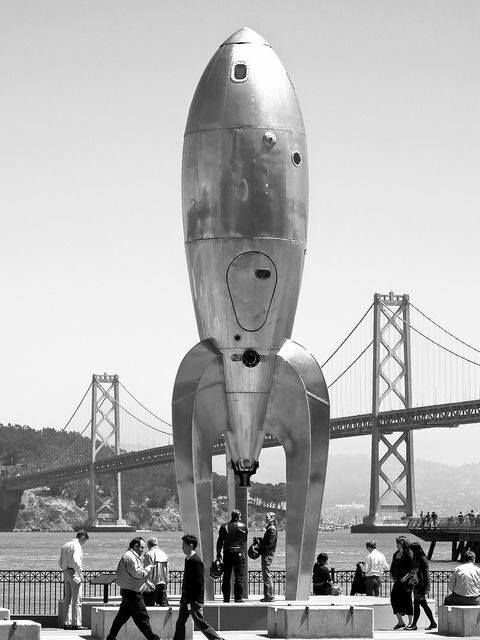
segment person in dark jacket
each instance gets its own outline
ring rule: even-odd
[[[328,566],[328,555],[325,553],[318,553],[317,560],[313,567],[313,574],[312,578],[313,586],[313,595],[332,595],[332,582],[330,570]]]
[[[239,510],[233,510],[231,513],[231,520],[220,527],[216,548],[217,554],[217,560],[222,561],[222,548],[223,550],[223,560],[224,570],[222,584],[222,592],[224,602],[230,602],[231,580],[232,569],[234,573],[234,598],[235,602],[244,602],[243,593],[243,588],[246,559],[246,548],[248,533],[246,525],[239,521],[241,514]]]
[[[196,536],[188,534],[182,537],[182,550],[186,557],[183,578],[179,612],[173,640],[185,640],[185,625],[189,615],[191,615],[196,629],[201,631],[210,640],[223,640],[219,635],[204,619],[203,615],[204,593],[204,565],[202,560],[195,552],[198,542]]]
[[[352,583],[350,595],[366,594],[367,590],[364,569],[365,562],[361,561],[356,564],[356,567]]]
[[[269,602],[274,601],[273,582],[270,567],[272,563],[276,549],[278,535],[277,531],[275,515],[272,511],[265,515],[266,525],[267,525],[265,531],[260,547],[261,551],[261,559],[262,577],[264,584],[264,598],[261,599],[261,602]]]
[[[427,598],[430,588],[429,564],[425,553],[419,542],[411,542],[410,546],[413,556],[413,567],[410,575],[413,585],[413,598],[414,596],[413,610],[414,614],[412,623],[405,627],[408,630],[417,630],[417,624],[420,614],[420,607],[422,607],[429,620],[430,624],[426,629],[431,630],[438,627],[434,619],[433,614],[427,602]]]
[[[397,550],[393,555],[390,567],[390,573],[394,581],[390,598],[393,612],[397,617],[397,623],[394,627],[395,630],[406,627],[403,619],[403,615],[408,615],[408,624],[411,625],[413,617],[412,592],[412,582],[409,578],[413,567],[413,555],[411,551],[409,542],[405,536],[399,536],[396,540]]]

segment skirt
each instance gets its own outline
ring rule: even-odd
[[[413,615],[412,592],[412,586],[396,580],[393,585],[390,598],[393,611],[394,614],[407,615]]]

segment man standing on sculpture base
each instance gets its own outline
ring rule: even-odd
[[[222,560],[222,548],[223,550],[223,559],[224,571],[222,585],[222,589],[223,599],[226,603],[230,602],[231,582],[232,569],[234,573],[234,596],[235,602],[240,603],[244,602],[243,593],[244,574],[246,562],[246,550],[248,530],[245,524],[240,521],[241,512],[236,509],[231,512],[231,520],[220,527],[217,543],[217,560]]]
[[[273,582],[270,567],[272,563],[276,549],[278,535],[277,531],[275,515],[272,511],[266,514],[265,518],[267,526],[260,546],[261,558],[262,577],[264,582],[264,598],[261,599],[261,602],[270,602],[275,600],[273,589]]]

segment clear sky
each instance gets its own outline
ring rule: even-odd
[[[173,380],[182,357],[198,340],[184,256],[180,188],[181,154],[184,126],[193,92],[204,68],[221,41],[246,24],[271,42],[296,86],[307,129],[310,170],[310,216],[307,260],[293,337],[323,361],[367,308],[375,292],[407,292],[416,304],[470,343],[480,344],[478,285],[480,126],[480,4],[475,0],[368,0],[231,1],[5,0],[0,4],[0,213],[2,224],[0,260],[1,314],[0,422],[62,427],[95,373],[118,373],[125,386],[168,421]],[[453,431],[416,434],[416,456],[456,464],[478,460],[480,429],[476,426]],[[368,451],[368,438],[333,443],[332,451]]]

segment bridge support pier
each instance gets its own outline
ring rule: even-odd
[[[121,482],[121,472],[110,474],[97,474],[95,470],[95,462],[100,453],[118,456],[121,452],[120,437],[119,399],[119,380],[117,375],[110,375],[106,374],[100,375],[94,374],[92,378],[91,448],[89,513],[88,528],[96,530],[116,529],[121,530],[134,530],[134,527],[128,527],[122,515]],[[114,481],[108,484],[108,477]]]
[[[379,429],[379,414],[383,405],[390,403],[388,409],[411,408],[410,341],[410,330],[409,299],[408,295],[396,295],[391,291],[388,295],[374,294],[373,368],[373,386],[372,409],[373,418],[371,468],[370,505],[369,514],[364,523],[369,526],[391,524],[396,521],[405,520],[412,516],[415,510],[413,435],[412,431],[404,431],[399,434],[384,434]]]
[[[15,527],[18,512],[23,492],[21,489],[8,489],[1,487],[0,490],[0,531],[4,532],[8,531],[12,531]]]

